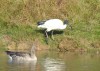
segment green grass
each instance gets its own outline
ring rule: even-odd
[[[80,44],[78,45],[81,45],[80,41],[82,41],[82,39],[86,39],[90,44],[96,42],[100,41],[100,6],[100,1],[98,0],[79,0],[81,1],[73,0],[49,0],[51,1],[46,0],[42,1],[36,0],[30,0],[32,1],[26,0],[15,0],[17,1],[11,0],[0,0],[0,38],[1,40],[3,36],[6,35],[12,38],[12,41],[16,41],[14,42],[21,41],[34,41],[37,37],[40,41],[40,42],[46,45],[45,41],[44,34],[40,32],[36,25],[37,21],[47,19],[56,18],[63,19],[61,20],[67,19],[69,20],[69,24],[71,24],[73,28],[73,30],[69,30],[71,29],[68,27],[65,29],[63,34],[58,34],[54,35],[55,39],[55,41],[53,41],[50,39],[49,43],[50,47],[57,47],[61,40],[62,39],[66,37],[68,37],[72,38]],[[83,44],[82,46],[84,47]]]
[[[29,26],[23,26],[25,25],[21,26],[23,25],[18,25],[6,23],[5,22],[0,24],[1,28],[0,27],[1,31],[0,30],[1,34],[4,34],[10,36],[15,40],[26,38],[32,36],[34,33],[33,28]]]

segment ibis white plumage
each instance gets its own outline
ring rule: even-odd
[[[45,30],[46,36],[48,39],[48,33],[46,33],[52,31],[52,32],[51,36],[52,34],[52,39],[54,39],[53,36],[53,30],[63,30],[67,27],[68,21],[69,20],[65,20],[64,23],[62,20],[58,19],[51,19],[47,20],[40,21],[36,24],[38,24],[38,28],[42,28],[47,30]],[[70,27],[72,28],[71,25]]]

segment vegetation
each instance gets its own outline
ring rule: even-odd
[[[13,41],[16,43],[20,43],[20,41],[35,41],[35,39],[38,39],[38,42],[43,43],[41,44],[46,45],[43,32],[42,34],[37,27],[36,23],[41,20],[54,18],[58,18],[63,20],[67,19],[69,20],[69,24],[71,24],[73,28],[71,31],[69,27],[67,27],[63,34],[55,34],[58,33],[60,32],[55,32],[54,38],[55,36],[55,41],[51,40],[49,40],[49,45],[47,45],[51,48],[56,48],[58,47],[61,51],[62,49],[69,50],[69,48],[74,46],[74,45],[71,44],[77,44],[76,47],[74,47],[74,49],[79,48],[83,49],[100,48],[100,19],[99,21],[100,15],[100,0],[42,0],[44,1],[40,0],[0,0],[0,40],[0,48],[6,46],[7,46]],[[64,40],[66,42],[63,44]],[[66,46],[62,46],[62,44],[64,45]],[[66,47],[70,46],[67,48]],[[67,44],[68,43],[70,44]]]

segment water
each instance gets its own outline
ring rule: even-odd
[[[38,58],[37,62],[29,62],[21,63],[15,62],[11,63],[13,62],[8,62],[8,58],[6,54],[4,52],[0,52],[0,71],[100,71],[100,57],[99,53],[98,55],[94,53],[78,53],[70,52],[62,53],[51,51],[38,51],[36,54]]]

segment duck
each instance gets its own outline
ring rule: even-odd
[[[22,61],[20,62],[27,61],[37,61],[37,58],[35,54],[35,46],[32,46],[32,47],[29,53],[28,52],[24,52],[12,51],[7,50],[9,51],[5,51],[8,56],[10,60],[11,61],[15,61],[19,62]]]

